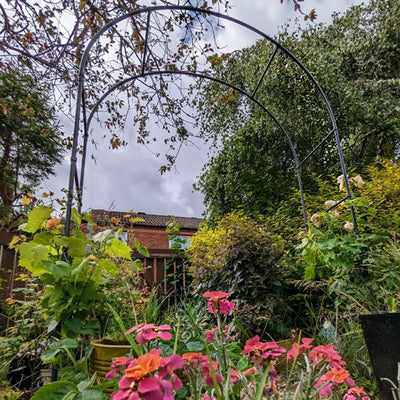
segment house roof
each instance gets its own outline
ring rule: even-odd
[[[203,220],[202,218],[190,217],[182,217],[169,215],[163,215],[149,214],[141,212],[131,212],[109,211],[101,209],[93,209],[91,212],[93,219],[98,225],[104,225],[110,223],[113,218],[119,219],[120,223],[126,226],[131,226],[132,224],[130,220],[132,218],[140,218],[145,221],[134,222],[133,226],[137,226],[156,227],[165,229],[168,223],[175,221],[181,225],[181,229],[197,230],[200,224]]]

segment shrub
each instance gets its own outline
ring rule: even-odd
[[[267,227],[254,221],[240,213],[229,213],[212,229],[207,224],[203,225],[191,240],[191,244],[187,252],[191,264],[189,270],[194,280],[196,291],[203,292],[214,287],[231,293],[240,303],[237,314],[250,330],[261,334],[267,328],[271,328],[275,311],[281,302],[281,297],[283,273],[283,266],[281,261],[283,253],[281,241],[276,235],[272,235],[267,231]],[[274,327],[281,325],[275,321]]]

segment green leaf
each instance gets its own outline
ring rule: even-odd
[[[130,262],[127,266],[128,270],[131,272],[139,272],[144,270],[143,265],[141,261],[142,260],[137,259],[137,260]]]
[[[53,211],[53,209],[49,207],[40,206],[35,208],[29,213],[27,225],[25,226],[24,231],[32,233],[36,232],[39,228],[43,227],[44,223],[49,219],[51,214]]]
[[[71,382],[65,381],[59,381],[57,382],[53,382],[44,386],[37,391],[36,391],[31,400],[64,400],[69,394],[74,392],[78,392],[77,386]]]
[[[56,261],[55,263],[48,261],[44,261],[43,263],[45,269],[52,273],[57,280],[70,275],[71,273],[71,266],[67,263],[63,261]]]
[[[315,270],[314,266],[310,266],[310,265],[306,267],[304,274],[304,279],[309,280],[311,280],[315,278]]]
[[[48,350],[44,351],[41,356],[42,361],[46,363],[54,359],[54,358],[58,353],[64,349],[74,349],[78,346],[78,342],[74,339],[67,338],[56,342],[54,342],[49,346]]]
[[[148,250],[146,246],[139,245],[141,244],[140,243],[135,237],[134,239],[134,244],[136,248],[136,249],[139,253],[145,257],[149,257],[150,255]]]
[[[72,257],[82,257],[86,255],[87,253],[86,245],[88,240],[84,237],[75,237],[73,236],[69,238],[68,249],[68,255]]]
[[[38,245],[33,242],[23,242],[18,247],[18,251],[20,255],[19,264],[27,269],[31,272],[33,276],[39,276],[46,272],[43,265],[43,261],[48,259],[49,250],[44,245]]]
[[[73,208],[71,212],[71,218],[73,223],[74,223],[76,227],[80,227],[82,223],[81,216],[78,211],[74,208]]]
[[[52,316],[53,317],[49,317],[46,321],[45,326],[47,326],[47,332],[49,333],[56,329],[56,328],[58,325],[58,321]]]
[[[249,362],[247,358],[242,358],[244,357],[240,358],[238,362],[237,361],[236,369],[240,371],[243,371],[247,369],[249,365]]]
[[[203,351],[204,347],[204,343],[201,341],[193,341],[186,343],[186,345],[187,349],[191,352],[198,352]]]
[[[95,388],[90,388],[83,390],[80,395],[82,396],[82,400],[107,400],[107,398],[103,392],[99,389]],[[77,400],[79,398],[78,396]]]
[[[96,335],[100,330],[100,324],[98,321],[89,323],[85,323],[85,321],[83,321],[77,318],[72,318],[74,319],[66,320],[64,323],[64,328],[66,328],[71,331],[76,333],[77,335],[80,334]]]
[[[117,239],[112,239],[112,240],[108,242],[108,246],[105,251],[106,254],[112,255],[129,260],[131,259],[131,249],[128,245]]]
[[[101,270],[105,270],[111,274],[111,275],[115,275],[119,272],[119,268],[118,267],[113,261],[104,259],[101,259],[97,261],[98,266]]]

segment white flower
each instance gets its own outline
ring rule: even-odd
[[[344,225],[344,229],[349,232],[355,231],[354,230],[354,224],[350,222],[346,222]]]
[[[311,222],[318,228],[320,225],[321,216],[318,214],[316,213],[311,216]]]
[[[356,176],[351,178],[350,180],[356,187],[360,187],[364,185],[365,183],[360,175],[356,175]]]
[[[339,185],[339,189],[341,190],[345,190],[345,180],[344,175],[339,175],[341,176],[337,177],[337,182]]]
[[[327,209],[331,208],[332,207],[336,204],[336,202],[332,200],[326,200],[328,201],[324,201],[326,202],[324,203]]]

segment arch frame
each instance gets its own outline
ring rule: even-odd
[[[310,71],[301,63],[299,59],[275,39],[256,28],[242,21],[218,12],[189,6],[168,6],[164,5],[140,8],[124,14],[105,24],[92,38],[86,47],[80,62],[76,95],[76,102],[73,137],[71,152],[68,191],[64,232],[67,237],[70,233],[71,225],[72,207],[74,199],[74,188],[77,192],[78,204],[78,210],[81,211],[86,163],[87,147],[90,125],[95,113],[103,101],[114,91],[128,83],[150,76],[158,75],[177,74],[207,79],[229,87],[238,92],[259,106],[272,120],[287,140],[292,153],[299,187],[305,229],[308,230],[307,215],[302,181],[301,168],[324,143],[333,135],[335,140],[338,157],[343,175],[346,192],[346,196],[330,207],[328,211],[336,207],[343,202],[352,198],[348,177],[336,121],[334,113],[325,93]],[[191,72],[179,70],[157,70],[145,72],[146,62],[146,54],[148,50],[148,41],[151,15],[158,11],[184,11],[224,19],[245,28],[255,33],[275,46],[274,51],[269,60],[263,73],[254,90],[250,93],[226,81],[205,74],[201,72]],[[292,60],[305,74],[312,83],[323,101],[333,127],[329,132],[307,155],[303,160],[299,161],[295,147],[288,133],[283,126],[267,107],[260,103],[255,97],[278,51],[282,52]],[[85,97],[85,75],[91,50],[95,44],[108,30],[124,20],[138,16],[147,13],[147,21],[144,42],[144,49],[140,73],[118,81],[110,88],[103,92],[87,116]],[[81,124],[81,117],[83,125],[83,145],[80,176],[78,176],[77,157]],[[355,232],[359,233],[356,215],[353,206],[349,206]]]

